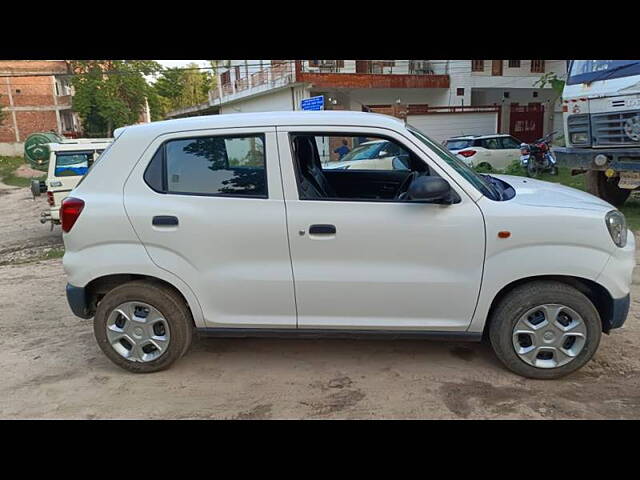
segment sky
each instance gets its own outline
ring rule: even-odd
[[[207,60],[155,60],[162,65],[169,68],[180,67],[184,67],[188,64],[194,62],[201,66],[210,66]]]

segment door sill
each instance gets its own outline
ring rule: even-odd
[[[308,329],[286,328],[225,328],[200,328],[196,330],[199,335],[210,337],[224,337],[233,338],[252,337],[285,338],[291,337],[300,338],[352,338],[373,339],[377,338],[386,340],[405,339],[414,339],[479,342],[482,338],[482,332],[425,331],[409,330],[375,330],[353,329]]]

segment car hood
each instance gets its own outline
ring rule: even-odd
[[[558,207],[591,210],[608,211],[616,208],[598,197],[582,191],[556,183],[547,182],[530,178],[524,177],[505,175],[491,175],[501,180],[512,186],[516,192],[515,196],[511,201],[524,205],[538,206],[543,207]]]

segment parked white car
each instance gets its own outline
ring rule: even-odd
[[[325,169],[343,169],[362,170],[366,169],[379,170],[408,170],[408,164],[407,166],[408,153],[403,150],[392,142],[381,140],[375,140],[361,143],[343,157],[340,161],[332,162],[328,162],[322,166]]]
[[[629,309],[635,244],[622,213],[595,196],[563,186],[520,177],[479,175],[423,133],[389,116],[352,112],[277,112],[206,116],[151,123],[116,130],[116,139],[62,205],[61,217],[65,247],[64,267],[68,276],[67,297],[73,313],[83,318],[94,318],[94,332],[101,349],[116,364],[135,373],[164,369],[187,352],[194,331],[215,336],[288,335],[340,335],[405,337],[479,341],[486,334],[500,360],[515,373],[534,378],[556,378],[580,368],[594,355],[602,334],[623,325]],[[409,154],[409,170],[322,170],[316,139],[320,135],[343,137],[350,134],[391,141]]]
[[[112,142],[108,139],[82,139],[81,142],[68,141],[64,143],[55,143],[47,144],[50,154],[46,181],[33,180],[31,186],[32,193],[35,197],[46,191],[49,208],[41,213],[40,222],[44,224],[50,222],[52,226],[60,223],[59,213],[62,202],[81,180],[96,159]]]
[[[481,166],[485,167],[489,166],[493,170],[504,170],[515,160],[520,160],[520,148],[521,142],[509,135],[503,134],[493,134],[495,135],[462,136],[449,139],[445,141],[445,146],[460,159],[471,167]]]

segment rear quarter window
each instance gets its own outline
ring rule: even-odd
[[[144,179],[151,188],[162,193],[226,196],[267,197],[267,185],[264,135],[247,135],[245,136],[216,136],[176,139],[165,142],[154,155],[145,172]]]

